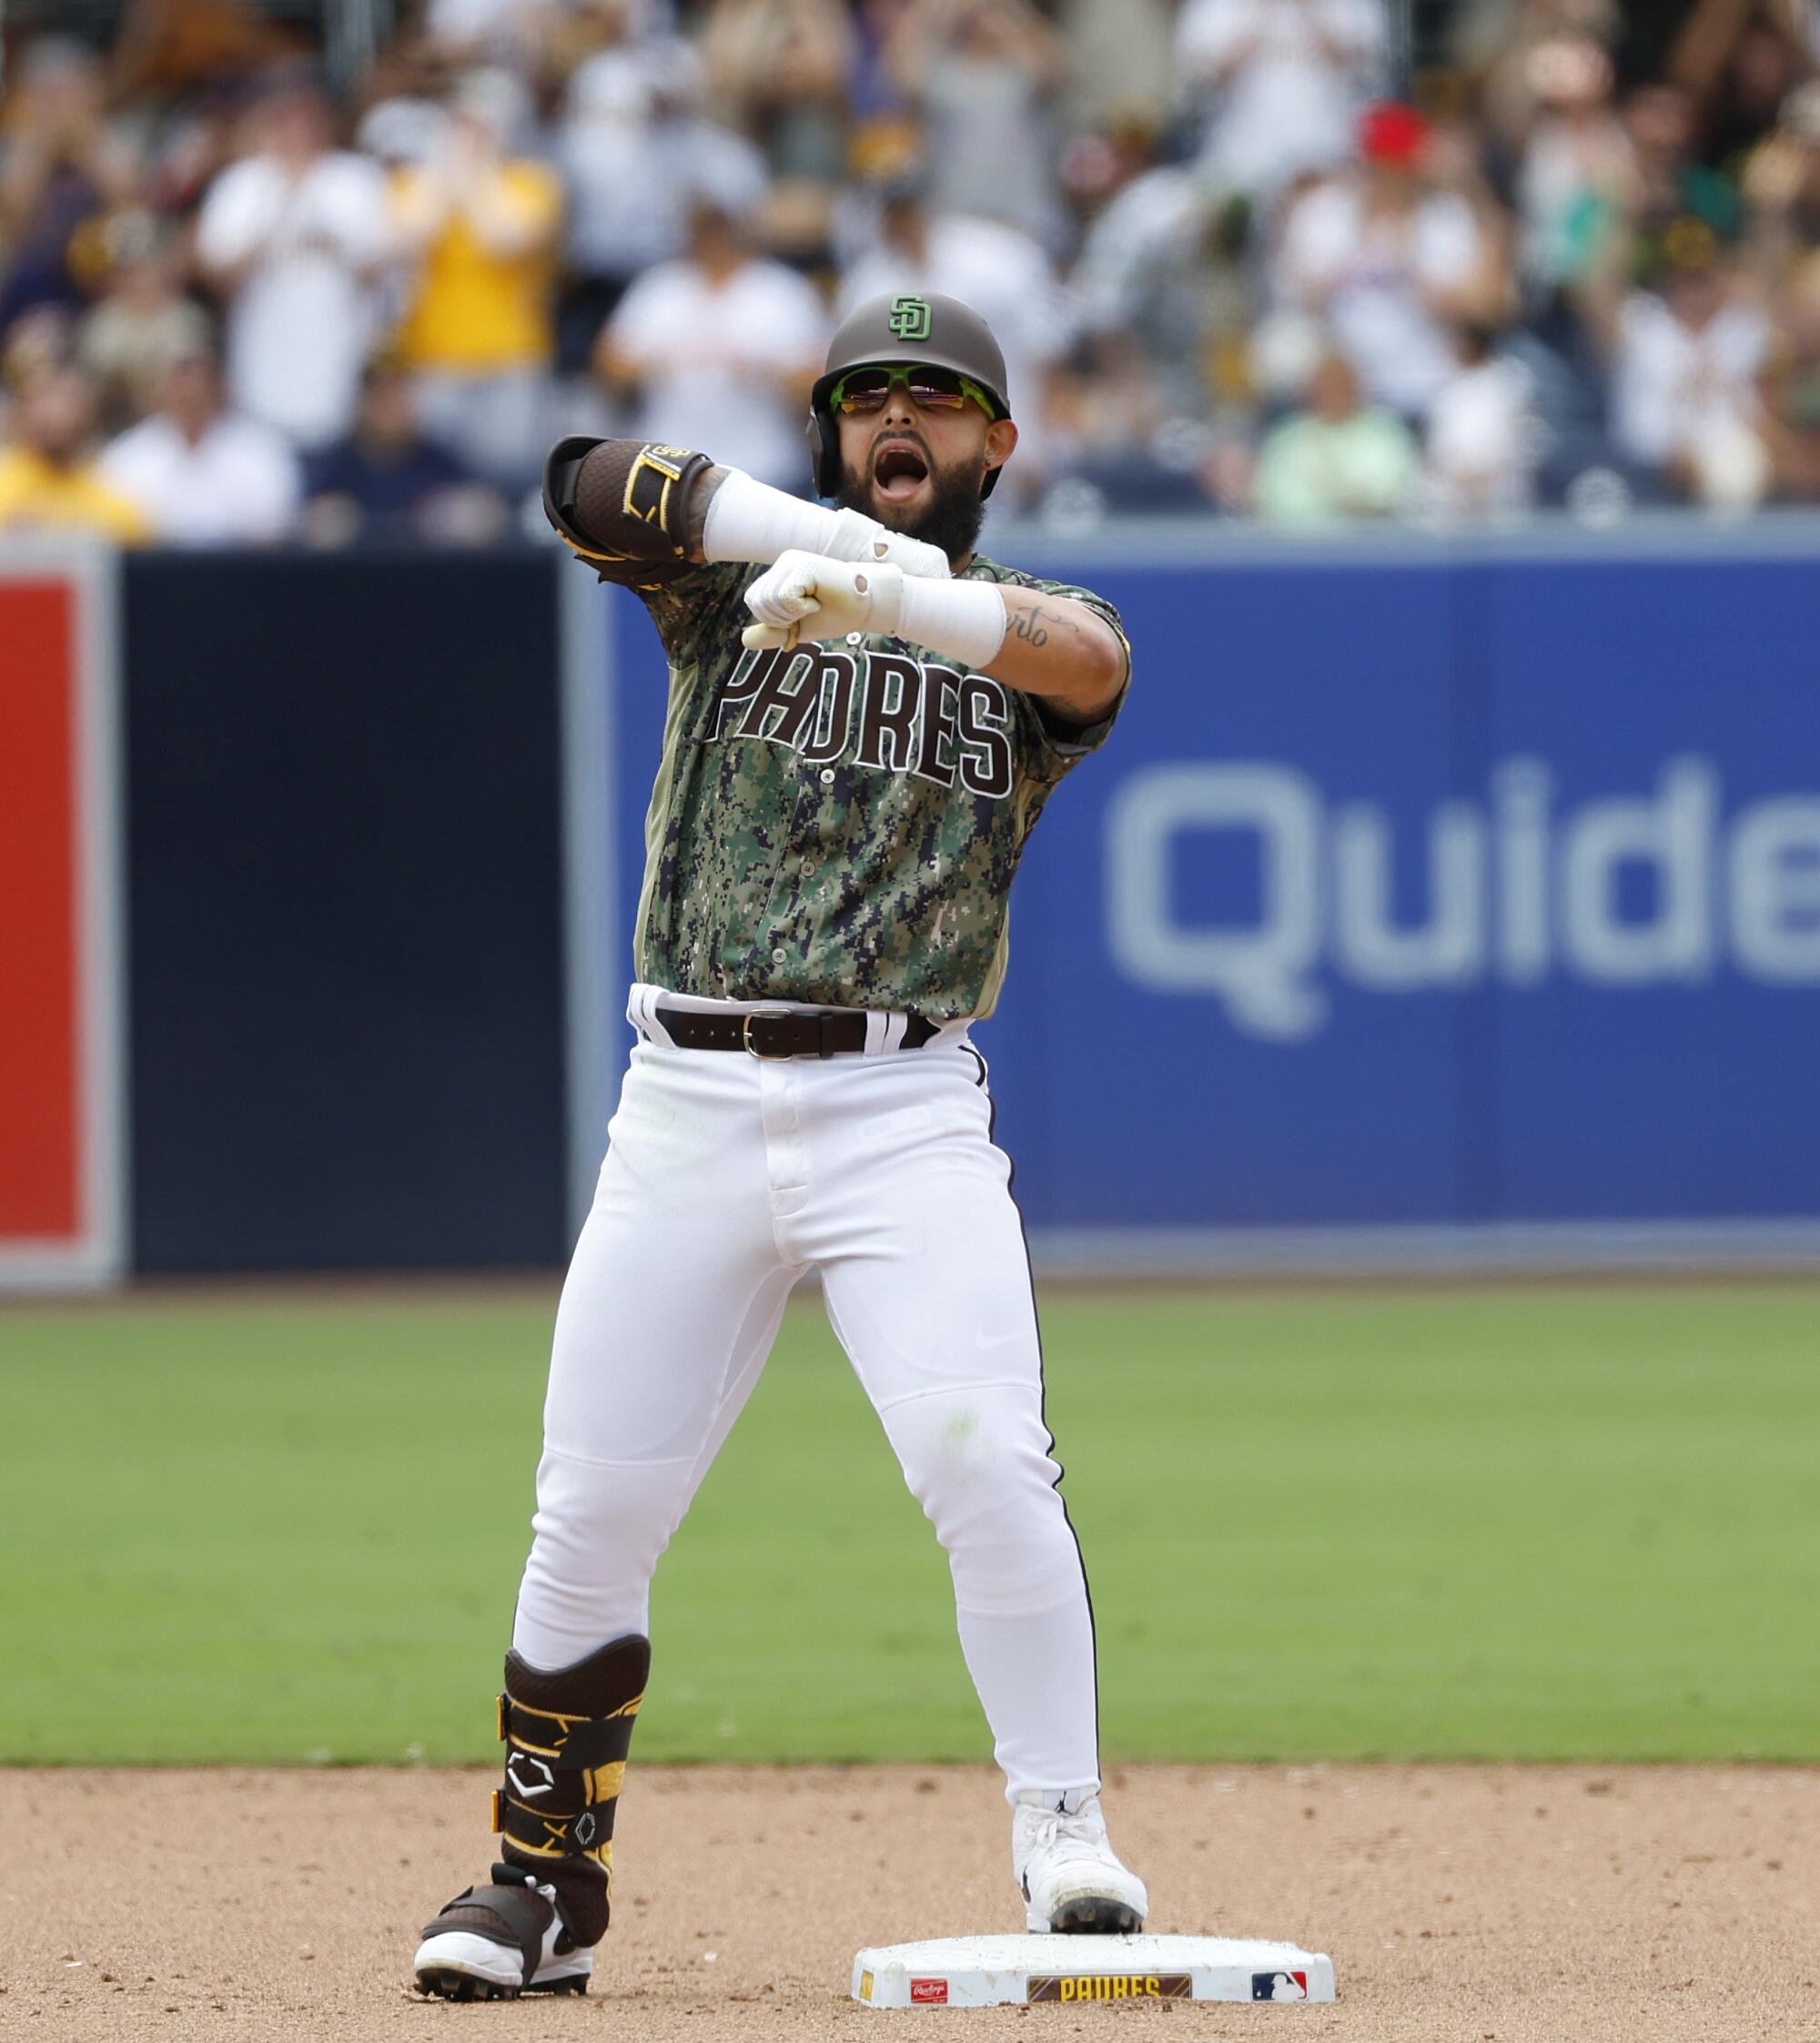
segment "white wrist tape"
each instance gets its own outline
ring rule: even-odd
[[[706,562],[774,562],[783,552],[794,549],[832,557],[838,527],[836,513],[760,482],[738,469],[729,469],[721,480],[708,506],[703,527],[703,551]]]
[[[958,661],[970,669],[985,668],[999,653],[1009,622],[1001,589],[989,582],[952,580],[944,582],[905,577],[895,625],[884,627],[906,641]]]
[[[711,498],[703,525],[703,553],[707,562],[773,562],[794,549],[844,561],[887,561],[914,575],[945,578],[952,572],[947,558],[935,547],[892,531],[862,512],[844,508],[834,511],[760,482],[743,471],[729,468]]]

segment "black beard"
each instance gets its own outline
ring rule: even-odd
[[[930,465],[933,500],[927,509],[905,523],[900,507],[875,501],[869,478],[844,463],[835,502],[879,521],[892,529],[939,548],[953,565],[972,553],[984,520],[984,503],[979,491],[985,475],[984,459],[945,468]]]

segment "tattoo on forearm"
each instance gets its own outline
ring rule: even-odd
[[[1016,610],[1009,616],[1009,630],[1033,647],[1040,647],[1047,643],[1049,635],[1046,625],[1061,622],[1057,614],[1036,606],[1029,610]]]
[[[1124,685],[1123,673],[1115,681],[1106,671],[1106,644],[1109,631],[1092,612],[1066,598],[1046,603],[1026,598],[1017,602],[1007,601],[1007,655],[1012,636],[1032,650],[1048,648],[1044,661],[1026,663],[1018,654],[1010,663],[1020,671],[1014,676],[998,668],[988,669],[1011,685],[1032,694],[1062,721],[1080,724],[1105,713]]]

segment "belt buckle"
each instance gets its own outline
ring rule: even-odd
[[[743,1019],[742,1044],[748,1055],[761,1061],[789,1061],[797,1054],[792,1050],[767,1053],[755,1046],[752,1038],[752,1027],[754,1021],[765,1018],[790,1019],[792,1010],[782,1008],[756,1008],[747,1013]]]

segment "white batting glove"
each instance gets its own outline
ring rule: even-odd
[[[785,553],[747,589],[744,600],[757,621],[743,632],[743,642],[750,650],[792,649],[803,642],[841,639],[853,632],[895,636],[902,607],[905,570],[889,562],[856,564],[794,550]]]
[[[885,563],[901,569],[907,575],[946,580],[951,574],[951,562],[940,548],[894,531],[858,511],[844,507],[833,514],[835,530],[823,551],[827,557],[842,561]]]

